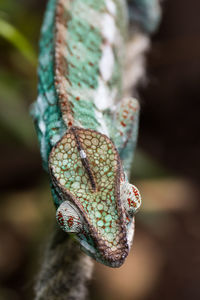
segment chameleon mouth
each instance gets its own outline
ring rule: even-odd
[[[123,265],[126,258],[127,257],[127,253],[126,255],[124,254],[123,254],[118,258],[117,258],[114,260],[102,260],[98,261],[98,258],[97,260],[96,258],[97,262],[103,263],[103,264],[113,268],[118,268],[122,266]]]
[[[126,248],[119,249],[112,251],[108,248],[101,249],[99,248],[94,247],[86,243],[82,243],[82,242],[80,239],[79,241],[81,245],[81,248],[86,254],[90,256],[98,262],[108,266],[110,267],[117,268],[121,266],[124,262],[126,258],[128,255],[129,251],[128,247]]]
[[[103,263],[106,265],[113,267],[120,267],[124,262],[129,252],[129,246],[127,238],[127,233],[126,226],[125,228],[122,224],[120,234],[114,236],[114,240],[118,242],[116,243],[111,243],[98,234],[97,230],[93,228],[90,234],[92,236],[94,243],[88,250],[94,250],[93,252],[89,254],[99,262]]]
[[[109,264],[111,266],[115,267],[119,267],[123,264],[125,260],[128,255],[128,249],[124,249],[120,251],[118,250],[116,250],[116,251],[104,254],[104,256],[106,260]]]

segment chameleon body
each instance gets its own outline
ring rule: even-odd
[[[128,0],[130,20],[134,23],[134,26],[138,26],[139,28],[145,32],[149,33],[153,33],[157,28],[160,22],[161,18],[161,13],[160,0]]]
[[[124,0],[49,0],[41,32],[39,62],[39,70],[38,98],[33,107],[32,114],[34,118],[39,139],[43,166],[49,174],[54,202],[57,210],[57,220],[63,230],[70,233],[74,233],[84,251],[99,262],[112,267],[119,267],[124,261],[128,254],[132,242],[134,230],[134,216],[141,204],[140,195],[136,187],[128,183],[128,175],[132,153],[136,143],[137,135],[139,105],[135,99],[129,98],[122,99],[123,88],[122,83],[125,46],[127,35],[127,10]]]

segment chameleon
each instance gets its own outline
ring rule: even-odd
[[[130,166],[137,139],[139,112],[139,104],[136,99],[129,97],[123,97],[123,86],[125,47],[128,36],[128,12],[125,0],[49,0],[47,6],[41,32],[39,47],[38,88],[38,97],[32,108],[32,115],[34,119],[39,142],[43,166],[49,175],[52,194],[56,210],[56,218],[59,225],[65,232],[73,235],[80,244],[81,249],[98,262],[113,268],[122,266],[131,248],[134,232],[135,215],[141,205],[141,197],[137,188],[128,181]]]

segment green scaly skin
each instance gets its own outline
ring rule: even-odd
[[[122,81],[125,50],[124,46],[127,38],[127,14],[125,2],[120,0],[49,0],[42,28],[40,41],[38,98],[33,107],[33,114],[36,125],[44,168],[49,172],[54,202],[57,210],[57,220],[63,230],[75,234],[83,250],[99,262],[112,267],[117,267],[121,266],[129,252],[133,237],[134,227],[134,216],[141,204],[139,192],[133,185],[129,184],[127,176],[137,138],[139,104],[135,99],[122,99]]]

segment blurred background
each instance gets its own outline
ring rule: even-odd
[[[133,248],[124,266],[116,270],[111,269],[96,263],[93,280],[90,286],[90,296],[92,300],[161,300],[169,299],[176,300],[200,300],[200,210],[199,199],[200,141],[199,137],[200,127],[200,23],[199,18],[200,0],[166,0],[163,4],[163,19],[159,29],[152,39],[152,47],[147,56],[147,80],[139,86],[142,110],[138,148],[132,168],[132,181],[140,188],[143,198],[143,207],[136,219],[136,233]],[[37,98],[37,81],[36,70],[39,32],[46,0],[0,0],[0,155],[1,177],[0,182],[1,190],[0,213],[0,300],[28,300],[33,298],[33,288],[47,238],[53,227],[55,216],[55,212],[51,198],[47,176],[42,169],[36,134],[29,113],[30,104]]]

